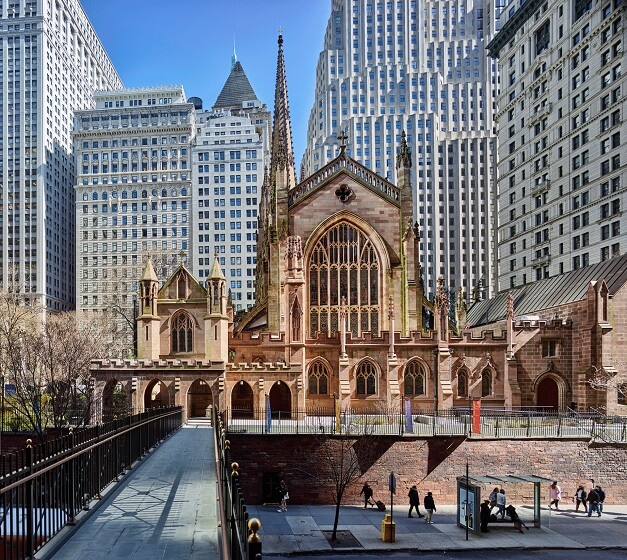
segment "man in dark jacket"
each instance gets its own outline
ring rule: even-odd
[[[432,496],[432,492],[428,492],[424,498],[423,502],[426,512],[426,523],[433,524],[432,517],[433,514],[436,510],[434,500]]]
[[[412,516],[411,514],[414,507],[419,518],[421,518],[424,516],[420,513],[419,508],[420,503],[419,500],[419,496],[416,485],[413,485],[410,490],[408,494],[410,506],[408,516],[410,519]]]
[[[488,528],[488,524],[490,517],[491,507],[489,499],[485,499],[483,503],[481,504],[480,509],[480,528],[481,532],[485,533],[489,532],[487,526]]]
[[[602,515],[601,514],[598,509],[599,501],[599,495],[597,490],[594,487],[588,494],[588,517],[592,517],[592,511],[597,512],[598,516]]]

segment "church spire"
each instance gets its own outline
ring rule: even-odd
[[[283,38],[280,32],[278,39],[278,53],[273,122],[273,128],[271,152],[271,183],[276,185],[277,191],[281,188],[282,192],[277,192],[277,205],[284,198],[287,205],[287,191],[295,186],[296,180],[294,165],[293,145],[289,104],[287,89],[285,63],[283,49]],[[277,213],[282,215],[284,209],[277,208]]]

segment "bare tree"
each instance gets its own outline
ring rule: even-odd
[[[0,298],[0,361],[3,377],[16,388],[6,400],[23,421],[25,427],[33,431],[43,439],[44,430],[48,427],[58,428],[69,423],[82,424],[89,422],[92,403],[92,388],[90,384],[89,367],[92,359],[115,356],[119,351],[109,323],[103,315],[85,316],[77,319],[74,313],[49,314],[45,316],[39,309],[26,305],[18,295],[1,293]]]
[[[302,453],[302,467],[300,471],[308,478],[318,483],[321,488],[331,487],[332,498],[335,505],[335,514],[331,540],[337,540],[337,529],[339,522],[340,509],[344,495],[348,487],[357,482],[364,473],[368,471],[379,455],[378,439],[374,432],[374,426],[368,424],[361,427],[360,431],[361,435],[355,436],[345,435],[335,436],[322,434],[316,437],[315,450]]]
[[[624,372],[627,367],[627,362],[620,362],[613,366],[604,367],[590,366],[585,383],[596,391],[616,391],[623,399],[627,399],[627,380],[624,375],[619,374],[619,370]]]

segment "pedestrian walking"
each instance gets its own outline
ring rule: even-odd
[[[419,519],[423,517],[419,510],[420,501],[419,503],[419,494],[417,490],[417,486],[413,485],[410,489],[408,495],[410,507],[409,508],[408,517],[410,518],[414,517],[411,515],[413,508],[417,512]]]
[[[367,508],[369,504],[373,508],[375,504],[372,499],[373,491],[368,482],[365,482],[359,495],[364,495],[364,509],[368,509]]]
[[[600,485],[596,485],[596,491],[599,497],[599,499],[597,509],[598,515],[601,516],[603,512],[603,506],[606,496],[605,492]]]
[[[276,511],[283,512],[287,511],[287,501],[289,498],[289,494],[287,485],[285,481],[281,479],[279,488],[280,504],[280,508]]]
[[[481,503],[480,510],[480,528],[481,532],[485,533],[489,532],[488,529],[488,525],[490,518],[491,507],[490,506],[490,500],[486,498],[482,504]]]
[[[501,515],[501,519],[504,519],[506,511],[506,500],[505,493],[504,489],[500,489],[499,493],[498,493],[496,498],[498,511],[497,510],[497,515],[499,514]]]
[[[602,516],[598,509],[598,505],[600,497],[595,487],[592,490],[588,492],[587,501],[588,499],[588,517],[591,517],[593,512],[597,512],[598,516]]]
[[[433,497],[432,492],[428,492],[426,496],[424,497],[423,504],[426,511],[426,523],[433,524],[432,517],[433,513],[437,511]]]
[[[586,513],[587,511],[587,498],[588,494],[585,489],[583,485],[579,485],[576,491],[574,498],[576,505],[575,511],[578,512],[580,505],[583,505],[583,512]]]
[[[561,489],[557,482],[558,481],[554,481],[550,486],[550,500],[549,509],[552,509],[552,505],[555,505],[555,509],[559,511],[559,503],[561,499]]]

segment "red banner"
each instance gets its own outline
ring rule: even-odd
[[[477,433],[477,434],[481,433],[480,405],[481,402],[480,399],[474,399],[472,402],[472,433]]]

